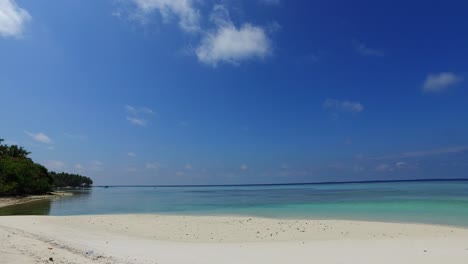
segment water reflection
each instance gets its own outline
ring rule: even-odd
[[[1,208],[0,209],[0,216],[11,215],[49,215],[50,213],[51,208],[52,200],[47,199],[43,200],[42,200],[30,202],[23,204],[14,205]]]
[[[71,196],[67,196],[59,198],[47,199],[9,206],[0,208],[0,216],[15,215],[54,215],[54,212],[61,211],[66,207],[70,206],[70,203],[75,204],[86,204],[86,200],[90,198],[91,193],[91,189],[82,189],[78,190],[66,190],[66,191],[74,194]]]

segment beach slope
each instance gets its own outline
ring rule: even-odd
[[[434,264],[438,263],[465,264],[468,257],[468,229],[428,225],[326,220],[283,220],[245,217],[130,215],[109,215],[105,216],[72,216],[68,217],[40,216],[12,216],[0,217],[0,263],[30,264],[37,263],[146,263],[172,264],[189,263],[193,264],[252,263],[284,264],[289,263],[331,263],[392,264],[397,263],[420,264]]]

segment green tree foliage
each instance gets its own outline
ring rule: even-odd
[[[5,154],[7,150],[7,146],[6,146],[1,143],[5,140],[4,139],[0,139],[0,158],[5,155]]]
[[[6,156],[0,157],[0,195],[18,195],[39,194],[43,194],[51,191],[53,181],[46,168],[39,164],[34,163],[30,158],[21,158]]]
[[[93,183],[93,182],[90,178],[76,174],[72,174],[61,172],[63,173],[50,172],[50,174],[54,181],[54,186],[57,187],[90,187]]]
[[[58,173],[53,172],[49,173],[45,167],[32,161],[28,156],[30,153],[23,148],[16,145],[7,146],[1,143],[5,140],[0,139],[0,196],[11,195],[19,195],[42,194],[50,192],[53,186],[58,187],[63,187],[67,186],[76,187],[87,187],[91,186],[93,182],[90,178],[79,175],[63,173]],[[56,181],[54,185],[54,180]]]
[[[27,158],[27,156],[31,153],[27,151],[22,147],[18,147],[17,145],[6,146],[8,145],[2,145],[1,142],[5,141],[2,139],[0,139],[0,158],[6,156],[18,158]]]

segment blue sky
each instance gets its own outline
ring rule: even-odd
[[[468,28],[468,1],[342,1],[328,0],[306,1],[264,0],[149,0],[52,1],[0,0],[0,136],[12,144],[20,144],[32,152],[31,158],[52,170],[74,172],[92,177],[96,184],[215,184],[266,183],[468,177]]]

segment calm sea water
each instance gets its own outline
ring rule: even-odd
[[[122,214],[147,213],[197,215],[237,215],[286,218],[342,219],[425,223],[468,226],[468,181],[435,181],[429,182],[354,183],[258,186],[177,187],[126,187],[94,188],[87,190],[74,191],[75,196],[49,201],[40,201],[22,205],[0,208],[0,215],[25,214],[54,215]]]

